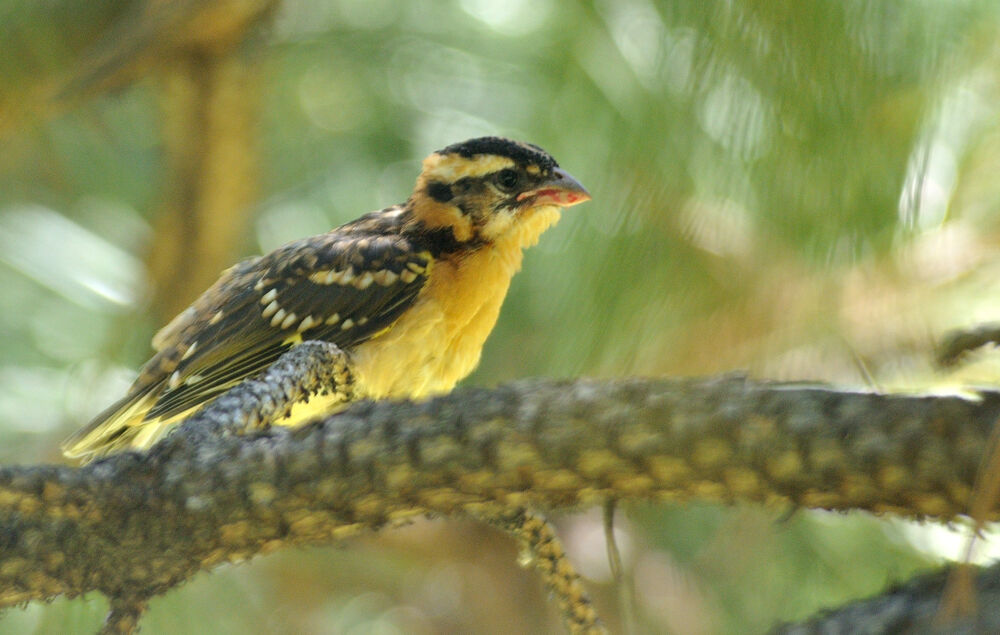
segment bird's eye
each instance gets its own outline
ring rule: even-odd
[[[498,172],[495,177],[495,183],[500,189],[508,192],[513,191],[518,185],[520,181],[520,177],[518,172],[512,169],[505,169]]]

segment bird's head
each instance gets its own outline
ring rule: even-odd
[[[520,246],[527,246],[536,242],[539,234],[559,219],[559,209],[589,200],[591,196],[582,185],[560,167],[549,154],[537,146],[499,137],[481,137],[454,144],[430,155],[423,163],[423,168],[410,201],[416,223],[428,230],[450,230],[458,244],[473,242],[488,244],[511,238]]]

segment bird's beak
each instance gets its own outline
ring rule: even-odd
[[[516,197],[519,202],[529,199],[528,203],[533,207],[545,205],[556,205],[562,207],[567,207],[590,200],[591,196],[584,186],[568,173],[559,168],[555,168],[550,178],[544,182],[537,188],[521,193]]]

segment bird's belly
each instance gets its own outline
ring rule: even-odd
[[[478,365],[483,344],[495,325],[512,276],[520,265],[520,259],[501,259],[494,251],[468,257],[460,263],[442,262],[435,263],[431,276],[414,307],[386,332],[358,347],[353,354],[356,386],[360,396],[371,398],[415,398],[447,392]]]

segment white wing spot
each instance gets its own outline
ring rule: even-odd
[[[400,273],[400,279],[405,283],[412,283],[416,279],[417,275],[413,272],[409,270],[405,270]]]
[[[277,290],[273,288],[261,297],[260,303],[266,305],[272,302],[276,299],[277,295]]]
[[[351,319],[349,318],[343,322],[341,326],[342,331],[343,330],[347,330],[353,327],[355,322]]]
[[[313,273],[309,275],[309,280],[317,284],[330,284],[326,279],[331,272],[330,270],[321,270]]]
[[[339,279],[338,281],[340,285],[346,285],[350,283],[354,280],[355,276],[354,271],[352,267],[349,267],[342,272],[339,272]]]
[[[173,389],[177,388],[180,384],[180,375],[179,371],[174,371],[170,376],[168,383],[168,388]]]
[[[196,339],[187,349],[183,355],[181,361],[185,360],[191,357],[195,353],[198,343]]]
[[[394,272],[390,270],[382,270],[373,274],[374,281],[383,286],[388,286],[394,283],[398,279],[398,275]]]
[[[353,281],[353,286],[359,290],[363,290],[369,287],[373,281],[373,276],[371,272],[366,272]]]
[[[224,313],[221,309],[212,316],[208,323],[210,325],[214,325],[221,321],[224,316]]]
[[[424,273],[425,267],[418,264],[414,262],[408,262],[406,267],[415,273],[420,274]]]
[[[325,324],[329,325],[333,325],[337,323],[340,319],[339,313],[335,313],[329,317],[325,320]]]
[[[279,310],[279,306],[276,300],[273,300],[270,304],[266,306],[262,313],[262,316],[265,320],[273,315]]]
[[[318,322],[310,315],[303,318],[297,329],[298,332],[302,332],[314,326]]]
[[[279,309],[274,315],[270,323],[271,327],[276,327],[285,319],[286,313],[284,309]]]
[[[285,317],[281,323],[281,328],[286,329],[292,326],[296,322],[297,318],[296,313],[292,312]]]

